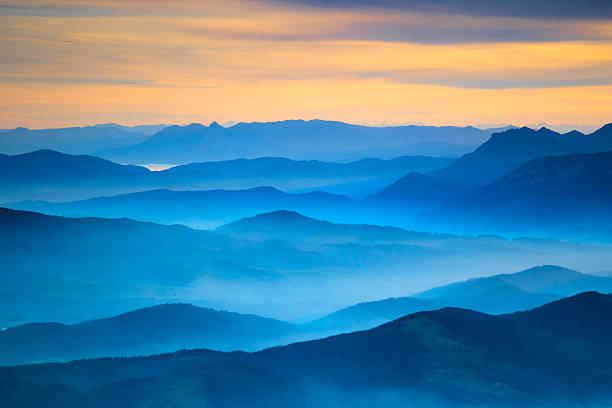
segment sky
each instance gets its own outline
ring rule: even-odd
[[[318,118],[356,123],[421,123],[433,125],[524,124],[540,123],[599,126],[612,121],[612,3],[608,0],[515,0],[511,2],[498,0],[284,0],[162,1],[156,0],[0,1],[0,128],[26,127],[43,128],[113,122],[125,124],[239,122]]]

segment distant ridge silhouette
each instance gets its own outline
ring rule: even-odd
[[[239,123],[226,129],[214,123],[209,127],[195,123],[185,126],[170,126],[141,143],[126,147],[99,151],[100,156],[121,162],[142,163],[181,163],[232,159],[236,157],[280,156],[295,159],[350,160],[373,156],[388,158],[399,155],[412,155],[425,154],[433,156],[467,153],[485,140],[492,133],[472,127],[399,126],[395,127],[368,127],[332,121],[314,120],[288,120],[279,122],[257,123]]]
[[[518,129],[512,129],[492,135],[489,140],[476,149],[473,153],[466,154],[450,165],[436,173],[438,176],[455,180],[474,185],[483,185],[492,182],[532,159],[541,157],[563,155],[573,153],[590,153],[612,151],[612,122],[588,135],[575,131],[561,134],[545,128],[535,130],[525,127]]]

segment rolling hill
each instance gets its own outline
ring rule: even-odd
[[[32,364],[36,362],[67,361],[86,358],[144,355],[156,354],[184,349],[206,348],[224,351],[241,350],[253,351],[275,345],[286,343],[297,334],[298,327],[281,321],[252,315],[246,315],[197,307],[191,304],[167,304],[136,310],[116,316],[69,325],[58,323],[29,323],[0,331],[0,365]]]
[[[40,150],[12,156],[0,154],[0,200],[7,201],[44,198],[54,200],[68,200],[83,196],[94,195],[111,191],[117,192],[132,186],[146,186],[152,172],[144,167],[128,165],[122,165],[93,156],[64,154],[51,150]]]
[[[228,189],[242,189],[268,185],[304,192],[321,188],[327,191],[336,191],[359,195],[363,195],[382,188],[407,172],[414,171],[430,171],[442,168],[451,163],[452,159],[421,156],[406,156],[385,160],[372,158],[346,163],[312,161],[297,161],[279,157],[264,157],[253,159],[239,159],[217,162],[193,163],[174,167],[161,171],[148,171],[145,167],[133,166],[124,166],[93,156],[65,154],[50,150],[41,150],[15,156],[0,155],[0,201],[43,200],[68,201],[98,196],[147,190],[154,188],[170,188],[184,190],[223,188]]]
[[[491,314],[501,314],[530,309],[561,298],[587,291],[596,291],[604,293],[612,293],[612,277],[597,276],[585,274],[565,268],[551,265],[544,265],[515,273],[494,275],[489,277],[475,278],[438,287],[406,297],[400,297],[360,303],[338,311],[310,323],[309,327],[313,330],[334,330],[342,332],[368,329],[411,313],[448,307],[459,307]]]
[[[419,407],[545,407],[608,406],[612,400],[612,354],[608,345],[611,334],[612,296],[588,292],[551,303],[530,311],[498,316],[454,308],[412,314],[370,330],[264,350],[256,353],[225,353],[197,350],[143,358],[83,360],[66,364],[50,364],[0,368],[0,384],[4,404],[8,407],[76,406],[87,407],[146,405],[150,407],[209,405],[220,407],[310,407],[315,400],[324,407],[409,405]]]
[[[265,293],[263,287],[275,288],[282,280],[282,272],[288,270],[306,270],[333,264],[329,255],[314,251],[302,251],[283,243],[259,243],[241,240],[208,231],[195,230],[179,225],[167,226],[124,219],[66,218],[0,208],[0,254],[3,260],[4,273],[0,277],[2,292],[0,299],[0,328],[30,321],[51,321],[74,322],[179,299],[190,300],[198,295],[224,309],[229,300],[240,303],[239,291],[241,287],[250,288],[251,293]],[[247,298],[244,302],[258,302]]]
[[[362,224],[341,224],[324,221],[305,216],[295,211],[280,210],[272,212],[259,214],[253,217],[245,218],[218,227],[215,231],[224,234],[241,238],[260,240],[282,240],[290,242],[313,243],[360,243],[364,244],[383,243],[392,243],[421,241],[421,243],[442,238],[454,238],[450,235],[425,233],[425,232],[408,231],[397,227]]]
[[[165,190],[153,190],[107,197],[94,198],[81,201],[58,203],[38,201],[29,201],[7,204],[8,208],[40,212],[57,215],[76,217],[88,216],[112,218],[126,217],[142,221],[148,221],[166,224],[182,224],[197,228],[212,228],[239,218],[255,215],[259,213],[285,209],[293,210],[324,218],[328,215],[343,210],[348,217],[350,211],[356,211],[356,202],[346,197],[317,191],[299,194],[286,193],[271,187],[258,187],[253,189],[241,190],[179,191]]]
[[[204,348],[222,351],[240,350],[253,351],[269,346],[276,346],[296,341],[373,328],[411,313],[441,309],[447,307],[459,307],[494,314],[509,313],[533,308],[564,297],[561,293],[573,295],[590,289],[605,293],[612,292],[612,278],[588,275],[567,269],[548,265],[529,269],[522,272],[468,280],[432,289],[412,296],[359,303],[303,325],[295,325],[276,320],[203,308],[188,304],[165,304],[133,311],[116,316],[69,325],[58,323],[29,323],[0,331],[0,365],[70,360],[97,357],[146,355],[192,348]]]
[[[4,272],[0,277],[0,328],[36,321],[54,321],[68,324],[168,302],[194,303],[218,309],[269,316],[284,320],[307,321],[366,299],[378,299],[397,296],[495,270],[504,273],[542,263],[560,263],[589,272],[612,262],[612,252],[606,247],[527,239],[507,240],[497,237],[470,237],[421,233],[381,227],[322,224],[316,220],[296,218],[307,224],[300,233],[310,239],[291,239],[291,224],[287,222],[287,239],[270,235],[258,239],[214,231],[195,230],[179,225],[162,225],[125,219],[67,218],[1,208],[0,213],[0,253]],[[285,220],[296,217],[289,213]],[[348,284],[354,290],[345,291]]]

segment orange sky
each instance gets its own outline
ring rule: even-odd
[[[443,15],[391,10],[330,9],[230,0],[224,2],[179,0],[175,2],[106,1],[0,2],[0,129],[21,126],[36,128],[115,122],[124,124],[244,121],[267,121],[294,118],[316,118],[340,120],[355,123],[388,123],[421,122],[428,124],[533,123],[541,122],[600,125],[612,121],[612,22],[605,20],[561,20]]]

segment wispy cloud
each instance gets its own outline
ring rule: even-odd
[[[133,85],[156,86],[161,85],[149,80],[129,79],[97,78],[85,77],[38,77],[16,76],[6,76],[0,75],[0,82],[32,83],[62,84],[105,85],[103,84],[122,85]]]
[[[112,16],[118,16],[125,13],[121,9],[116,7],[72,4],[0,4],[0,16],[25,17],[41,17],[58,18],[62,17],[69,18],[90,18]]]
[[[484,16],[497,16],[543,18],[588,18],[599,19],[612,17],[612,4],[607,0],[516,0],[510,1],[502,0],[366,0],[274,0],[278,3],[282,4],[305,5],[319,8],[352,9],[364,8],[369,9],[384,9],[414,11],[422,11],[436,13],[469,14]]]

